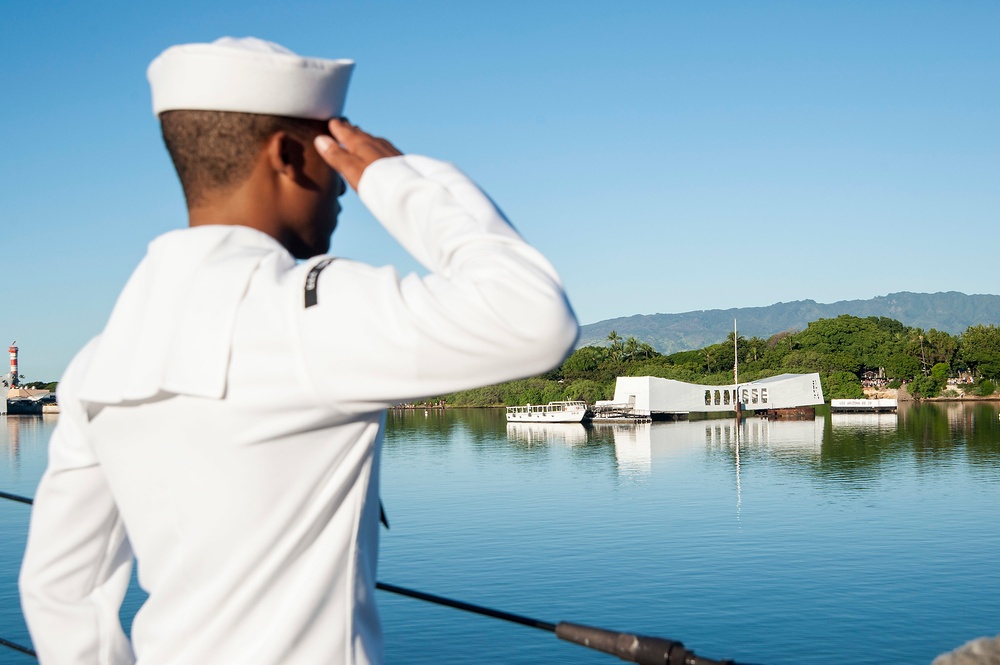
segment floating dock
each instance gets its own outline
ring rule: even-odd
[[[833,399],[831,402],[831,410],[841,412],[877,413],[896,412],[898,405],[897,399]]]

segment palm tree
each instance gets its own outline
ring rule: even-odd
[[[607,341],[611,342],[610,353],[613,360],[620,360],[622,355],[623,348],[622,339],[615,330],[611,330],[607,338]]]
[[[627,358],[633,359],[637,353],[639,344],[637,339],[631,335],[626,341],[624,347],[624,354]]]

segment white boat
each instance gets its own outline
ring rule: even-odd
[[[585,402],[579,401],[558,401],[551,402],[546,405],[531,405],[506,407],[506,418],[508,422],[534,422],[557,423],[581,423],[587,414],[587,406]]]

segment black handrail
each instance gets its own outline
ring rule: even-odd
[[[700,657],[685,648],[683,643],[667,639],[619,632],[567,622],[551,623],[528,617],[389,584],[376,582],[377,589],[420,600],[535,628],[553,633],[560,639],[616,656],[625,661],[646,665],[739,665],[731,660],[718,661]],[[0,645],[37,657],[33,650],[0,638]],[[33,505],[33,499],[0,491],[0,498]]]
[[[35,651],[29,648],[2,638],[0,638],[0,645],[36,658],[38,657]]]
[[[29,505],[33,504],[33,499],[26,497],[21,496],[0,491],[0,498],[6,499],[27,504]]]

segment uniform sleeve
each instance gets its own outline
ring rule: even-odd
[[[49,444],[49,462],[35,496],[27,547],[20,574],[20,586],[22,606],[35,649],[42,665],[124,664],[134,662],[131,646],[120,624],[119,609],[130,580],[132,556],[123,525],[99,464],[87,442],[82,424],[85,420],[80,405],[64,395],[64,380],[60,385],[61,416]]]
[[[400,278],[392,268],[376,268],[345,260],[333,260],[315,279],[315,305],[302,308],[301,329],[306,368],[323,397],[361,409],[375,407],[536,375],[558,365],[571,350],[578,336],[578,325],[557,274],[548,261],[521,238],[492,202],[469,178],[449,164],[416,155],[377,160],[364,172],[358,194],[379,221],[430,273],[425,277],[410,275]]]

